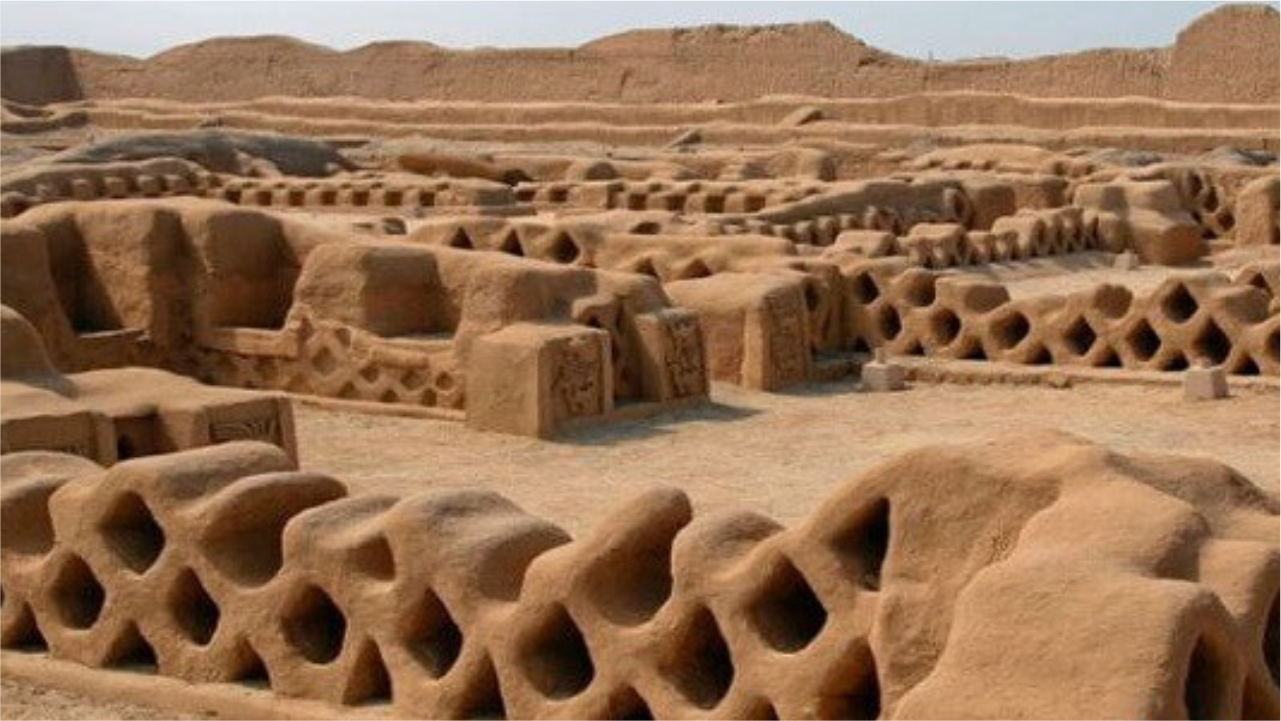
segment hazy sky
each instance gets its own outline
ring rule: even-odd
[[[7,0],[0,2],[0,40],[5,44],[63,44],[143,57],[174,45],[221,35],[287,34],[344,50],[372,41],[396,39],[424,40],[448,47],[522,47],[571,46],[624,29],[718,23],[750,24],[826,20],[871,44],[902,55],[946,59],[992,55],[1021,57],[1102,47],[1150,47],[1170,44],[1186,23],[1220,3],[1210,2],[349,2],[39,2]]]

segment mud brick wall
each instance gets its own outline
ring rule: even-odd
[[[493,493],[473,491],[403,497],[351,495],[333,478],[297,470],[281,451],[261,444],[237,443],[130,461],[104,471],[83,459],[53,454],[4,456],[2,606],[3,647],[42,651],[92,667],[148,668],[194,682],[243,682],[278,694],[350,705],[383,705],[396,715],[441,718],[869,718],[947,715],[1006,717],[1265,718],[1277,715],[1277,505],[1245,479],[1217,462],[1162,456],[1123,456],[1064,434],[1045,433],[910,452],[839,487],[809,518],[789,528],[755,513],[728,511],[696,518],[682,492],[659,487],[623,503],[578,540]],[[1087,666],[1064,663],[1084,654],[1095,660]],[[1117,527],[1117,512],[1134,521]]]

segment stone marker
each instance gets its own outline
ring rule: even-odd
[[[1228,397],[1229,393],[1226,375],[1222,367],[1193,367],[1184,372],[1183,383],[1184,398],[1191,401],[1200,400],[1214,400]]]

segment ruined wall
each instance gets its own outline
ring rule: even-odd
[[[261,444],[234,444],[126,462],[103,473],[89,462],[65,456],[4,456],[2,644],[96,667],[148,669],[194,682],[241,682],[279,694],[434,718],[917,718],[938,715],[992,717],[1269,718],[1277,714],[1277,503],[1229,468],[1212,461],[1168,456],[1124,456],[1067,435],[1044,433],[912,452],[878,466],[836,490],[808,519],[789,529],[750,511],[695,517],[684,493],[660,487],[622,504],[578,540],[493,493],[471,491],[403,497],[352,496],[333,478],[296,470],[282,452]]]
[[[18,102],[43,104],[55,102],[76,101],[84,98],[84,91],[80,84],[74,58],[78,52],[67,48],[34,46],[5,48],[0,53],[0,64],[3,68],[0,78],[0,97]]]
[[[278,95],[411,99],[426,98],[494,101],[690,102],[742,100],[775,93],[831,97],[885,97],[931,91],[984,90],[1052,97],[1106,97],[1140,96],[1213,102],[1274,103],[1278,100],[1276,58],[1278,28],[1276,10],[1265,6],[1219,8],[1189,27],[1170,50],[1104,50],[1035,59],[930,63],[898,57],[872,48],[825,23],[742,28],[724,26],[633,32],[605,38],[574,49],[452,51],[421,43],[378,43],[342,53],[290,39],[267,37],[212,40],[175,48],[143,61],[76,50],[57,48],[6,50],[4,64],[40,73],[49,83],[4,82],[4,98],[37,105],[65,99],[78,86],[82,98],[150,97],[192,101],[233,100]]]

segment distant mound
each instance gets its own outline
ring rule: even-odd
[[[828,22],[819,22],[749,26],[718,24],[685,28],[635,30],[604,37],[581,46],[581,50],[604,53],[663,54],[679,49],[692,51],[745,50],[753,51],[777,49],[792,51],[833,50],[851,54],[864,53],[870,56],[889,58],[894,56],[869,46]]]
[[[383,100],[672,103],[747,100],[769,95],[801,95],[836,98],[873,98],[946,91],[1008,92],[1041,97],[1113,98],[1131,96],[1218,103],[1276,103],[1278,99],[1278,13],[1269,6],[1236,5],[1218,8],[1189,25],[1170,49],[1100,50],[1023,60],[994,59],[928,63],[878,50],[826,22],[757,26],[710,25],[690,28],[638,30],[605,37],[572,49],[452,50],[417,41],[379,42],[344,52],[280,36],[218,38],[173,48],[144,60],[58,47],[6,48],[1,56],[4,99],[34,105],[81,99],[159,98],[191,102],[239,101],[270,96],[319,97],[352,96]]]
[[[1197,19],[1181,32],[1173,49],[1171,64],[1171,94],[1180,99],[1200,101],[1230,100],[1241,102],[1254,97],[1276,102],[1281,81],[1277,59],[1281,49],[1277,27],[1281,19],[1277,10],[1268,5],[1231,5],[1218,8]]]

